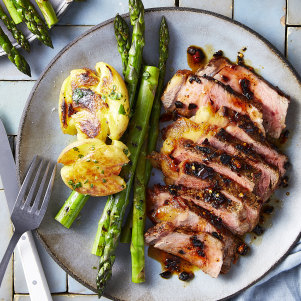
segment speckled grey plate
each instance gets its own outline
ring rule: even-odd
[[[49,1],[51,2],[58,18],[62,17],[61,16],[66,10],[73,1],[74,0],[53,0]],[[22,23],[18,25],[18,26],[24,34],[28,41],[31,42],[36,39],[36,36],[29,31],[27,27],[24,23]],[[2,28],[9,37],[13,44],[16,48],[20,48],[20,47],[16,41],[15,43],[15,41],[10,33],[6,28],[4,25]],[[42,14],[39,9],[35,1],[31,1],[31,2],[36,8],[40,15],[42,16]],[[6,54],[1,48],[0,52],[0,56],[2,56]],[[3,4],[3,7],[5,10],[7,12],[5,7]]]
[[[301,229],[300,213],[301,209],[301,178],[297,172],[301,167],[301,125],[299,121],[301,94],[301,87],[297,75],[281,55],[266,41],[251,30],[229,19],[203,11],[190,9],[163,8],[147,10],[145,17],[146,33],[145,59],[150,64],[157,64],[158,30],[160,20],[163,15],[167,18],[171,34],[170,47],[170,54],[167,78],[171,77],[175,70],[187,68],[186,51],[188,45],[206,45],[207,49],[216,50],[223,49],[226,56],[235,60],[238,51],[247,46],[246,58],[265,78],[279,87],[292,98],[287,120],[288,128],[292,130],[293,138],[288,144],[286,152],[294,163],[291,172],[289,196],[284,193],[288,190],[278,192],[278,196],[283,202],[283,207],[275,212],[272,220],[273,226],[267,230],[263,237],[261,244],[253,245],[250,255],[241,259],[231,270],[229,274],[213,279],[199,271],[194,280],[186,284],[178,280],[176,276],[169,280],[162,279],[159,275],[161,268],[159,263],[148,257],[146,259],[146,283],[138,285],[131,284],[129,245],[119,245],[112,278],[106,290],[106,295],[112,298],[121,300],[168,301],[185,300],[206,301],[226,298],[248,287],[262,277],[282,259],[297,239]],[[121,61],[118,53],[113,30],[113,20],[109,20],[93,28],[63,49],[52,61],[35,85],[26,105],[20,127],[17,153],[19,173],[21,177],[35,153],[55,160],[63,148],[76,138],[67,135],[63,135],[60,128],[57,110],[52,109],[57,107],[61,83],[68,75],[70,70],[84,66],[93,68],[97,61],[104,61],[111,64],[121,72]],[[79,218],[69,231],[55,221],[54,217],[70,193],[61,180],[58,172],[48,212],[37,234],[53,258],[70,274],[86,286],[95,291],[96,269],[99,260],[90,253],[98,222],[106,199],[89,199]],[[152,183],[160,181],[162,177],[158,174],[152,178]]]

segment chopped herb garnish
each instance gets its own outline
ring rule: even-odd
[[[83,158],[84,156],[81,154],[78,155],[79,158]]]
[[[86,180],[85,179],[84,184],[86,184],[90,181]]]
[[[91,162],[91,159],[87,159],[86,162]]]
[[[104,174],[104,170],[101,170],[101,174]]]
[[[121,104],[118,111],[119,114],[126,115],[126,114],[123,104]]]
[[[75,103],[79,103],[78,102],[84,95],[83,91],[79,88],[77,88],[73,91],[72,98]]]
[[[99,162],[100,161],[94,160],[93,161],[95,164]]]
[[[73,150],[77,152],[80,150],[76,147],[73,147]]]
[[[102,182],[105,183],[108,181],[105,179],[103,179]]]
[[[91,183],[90,186],[92,188],[95,186]]]
[[[69,185],[73,185],[74,184],[73,180],[69,180],[68,183]]]
[[[129,152],[128,149],[123,149],[124,154],[127,155],[128,155]]]

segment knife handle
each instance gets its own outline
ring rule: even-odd
[[[31,232],[25,232],[22,236],[17,246],[21,259],[26,281],[30,295],[31,301],[52,301],[51,295],[39,257],[33,237]]]

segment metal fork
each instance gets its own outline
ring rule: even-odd
[[[21,236],[27,231],[37,229],[40,225],[46,212],[52,189],[56,168],[56,164],[52,163],[51,162],[40,158],[36,156],[31,163],[16,200],[11,216],[11,220],[14,226],[15,230],[0,265],[0,287],[11,256]]]

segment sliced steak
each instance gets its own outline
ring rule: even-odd
[[[200,77],[189,72],[180,70],[176,74],[171,80],[166,89],[161,99],[166,110],[170,112],[176,111],[180,116],[190,117],[196,114],[198,108],[210,105],[216,110],[222,107],[226,107],[235,111],[243,115],[247,115],[259,128],[263,128],[262,123],[263,123],[261,109],[257,104],[250,101],[245,97],[233,91],[230,87],[225,85],[210,77],[204,76]]]
[[[227,59],[223,57],[218,58],[213,58],[204,69],[198,71],[197,74],[201,76],[205,75],[213,77],[226,85],[229,85],[233,90],[246,96],[250,100],[259,101],[262,105],[262,110],[264,123],[264,127],[271,136],[278,139],[282,131],[285,127],[285,122],[289,101],[289,97],[285,95],[280,90],[269,83],[260,76],[255,73],[252,69],[243,65],[237,65],[233,64]]]
[[[174,196],[171,192],[174,192],[173,187],[155,185],[152,190],[149,190],[147,194],[147,213],[149,217],[154,223],[167,222],[171,222],[177,227],[188,228],[195,232],[205,232],[210,234],[220,240],[225,244],[225,252],[224,254],[222,272],[225,273],[230,269],[232,263],[236,262],[238,258],[238,255],[245,255],[248,250],[248,246],[239,238],[233,235],[229,230],[224,227],[221,219],[215,216],[207,210],[195,205],[195,204],[178,196]]]
[[[266,196],[268,196],[272,193],[279,183],[279,178],[285,174],[285,165],[287,161],[287,157],[280,153],[270,147],[269,150],[271,154],[269,157],[273,158],[272,155],[276,155],[277,160],[266,160],[269,158],[257,154],[253,146],[230,135],[226,130],[210,124],[198,124],[186,118],[180,118],[166,129],[164,132],[164,136],[165,140],[163,146],[162,151],[167,154],[171,153],[174,147],[174,141],[181,138],[181,137],[193,140],[196,143],[200,144],[207,138],[212,146],[216,148],[221,149],[230,154],[240,156],[246,160],[248,164],[260,169],[264,178],[260,182],[260,191],[266,191]],[[278,166],[270,162],[279,161]],[[268,150],[267,145],[266,148]]]
[[[152,159],[152,163],[158,168],[160,168],[165,176],[165,182],[169,185],[182,185],[193,190],[185,190],[187,195],[183,194],[181,196],[194,202],[198,205],[213,212],[217,216],[221,217],[227,227],[234,233],[242,234],[252,230],[258,222],[261,204],[256,196],[231,180],[216,173],[210,167],[194,162],[184,161],[178,164],[170,157],[153,152]],[[189,195],[190,191],[194,195],[191,199]]]
[[[145,235],[145,239],[146,243],[152,245],[156,248],[180,257],[186,260],[192,264],[198,267],[204,272],[215,278],[220,274],[223,263],[224,251],[224,246],[223,242],[207,233],[199,232],[201,233],[196,233],[179,228],[177,228],[171,223],[164,222],[156,225],[148,230]]]
[[[258,194],[259,190],[259,181],[261,178],[261,173],[259,170],[254,168],[238,157],[232,156],[213,147],[208,144],[194,144],[192,140],[178,139],[177,144],[171,155],[175,159],[180,162],[187,160],[198,162],[210,167],[217,172],[231,179],[247,189],[252,192]]]

